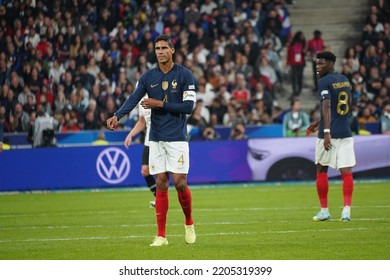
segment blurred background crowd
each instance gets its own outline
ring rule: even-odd
[[[139,76],[156,65],[153,41],[160,34],[165,33],[170,35],[175,44],[174,62],[187,66],[197,78],[197,102],[192,114],[188,118],[188,130],[200,128],[201,139],[208,140],[219,139],[216,126],[228,126],[233,130],[230,139],[246,139],[245,127],[249,125],[283,124],[285,136],[302,135],[308,124],[319,116],[318,103],[312,104],[312,110],[304,111],[301,107],[300,95],[302,88],[304,67],[312,66],[312,59],[317,51],[328,49],[319,30],[313,30],[313,37],[308,41],[302,31],[293,31],[289,10],[296,1],[270,0],[212,0],[174,1],[84,0],[76,1],[54,0],[49,1],[31,0],[0,1],[0,120],[4,132],[17,133],[29,133],[32,142],[32,130],[38,117],[45,117],[53,124],[56,132],[105,129],[105,120],[115,112],[132,92]],[[366,133],[365,123],[377,123],[381,133],[390,133],[390,8],[389,1],[379,0],[369,9],[360,40],[345,50],[345,56],[337,58],[343,73],[350,79],[353,90],[351,125],[356,134]],[[282,108],[280,98],[288,99],[291,106]],[[137,118],[135,111],[129,117],[130,121]],[[126,122],[120,128],[126,129]]]

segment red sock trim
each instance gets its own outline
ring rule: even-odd
[[[319,199],[321,207],[322,208],[327,208],[328,206],[328,194],[329,186],[328,177],[327,173],[317,173],[317,177],[316,184],[317,192]]]
[[[156,219],[157,223],[158,231],[157,235],[163,237],[167,236],[166,235],[166,220],[168,209],[169,204],[168,201],[168,190],[157,190],[156,193],[156,203],[155,207],[156,215]]]
[[[342,176],[343,184],[343,192],[344,202],[344,206],[351,206],[353,191],[354,187],[354,183],[352,173],[346,173],[341,175]]]
[[[178,199],[181,206],[184,214],[185,216],[185,224],[187,225],[191,225],[193,224],[192,213],[192,196],[189,187],[187,186],[185,190],[182,192],[178,192]]]

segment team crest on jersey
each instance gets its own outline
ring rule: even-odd
[[[168,85],[169,85],[168,81],[163,81],[162,84],[162,88],[163,90],[167,90],[168,89]]]
[[[171,92],[177,92],[177,82],[175,78],[171,83],[172,87]]]

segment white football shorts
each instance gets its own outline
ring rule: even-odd
[[[354,148],[354,142],[352,137],[348,137],[350,138],[331,139],[332,148],[328,151],[325,150],[324,145],[324,139],[319,139],[318,137],[316,144],[315,161],[316,165],[318,163],[324,166],[329,166],[335,169],[339,169],[348,167],[352,167],[356,165],[356,162]]]
[[[149,156],[149,171],[151,175],[168,172],[179,174],[188,174],[189,168],[189,147],[188,142],[184,141],[170,142],[158,141],[160,142],[150,141],[149,144],[150,149]]]

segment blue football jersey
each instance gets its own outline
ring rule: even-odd
[[[164,101],[164,108],[152,108],[150,133],[149,138],[150,141],[188,141],[186,115],[191,113],[193,105],[196,100],[195,83],[195,79],[191,72],[183,66],[175,64],[169,72],[165,74],[157,67],[143,73],[140,78],[133,93],[116,113],[118,120],[127,114],[136,107],[139,102],[144,96],[146,92],[149,97],[154,99]],[[186,105],[179,108],[179,104]],[[184,106],[187,109],[183,110]]]
[[[335,72],[331,72],[324,76],[319,79],[318,84],[318,90],[320,97],[321,102],[325,99],[330,99],[331,103],[331,125],[330,123],[331,137],[334,138],[343,138],[352,137],[352,134],[349,121],[349,116],[351,112],[351,86],[348,78],[341,74]],[[319,128],[318,137],[322,139],[324,138],[324,132],[323,134],[324,125],[321,117],[321,120]]]

